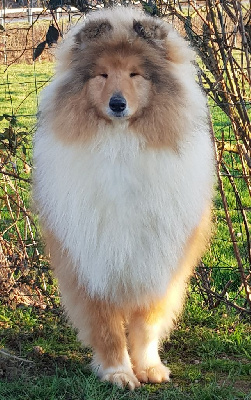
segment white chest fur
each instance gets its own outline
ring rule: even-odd
[[[40,212],[49,227],[56,235],[70,255],[75,265],[80,284],[84,283],[90,293],[104,297],[109,296],[116,301],[116,297],[123,294],[134,295],[136,299],[147,293],[154,296],[163,295],[182,254],[187,239],[200,220],[202,214],[211,197],[212,177],[212,154],[210,141],[207,132],[194,132],[181,147],[179,154],[167,149],[146,149],[142,140],[131,132],[121,130],[106,132],[102,132],[86,146],[65,145],[44,129],[39,128],[35,138],[34,158],[35,162],[35,201],[39,203]]]

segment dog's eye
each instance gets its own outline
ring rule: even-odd
[[[130,73],[130,76],[131,78],[139,75],[138,73]]]
[[[104,73],[105,74],[101,74],[99,75],[106,79],[107,77],[108,79],[108,74]]]

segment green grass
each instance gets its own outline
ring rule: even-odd
[[[183,319],[179,321],[169,341],[164,342],[161,352],[161,359],[171,367],[173,375],[172,382],[168,384],[155,385],[147,384],[138,389],[134,393],[116,388],[107,383],[101,383],[92,373],[88,365],[91,359],[91,350],[82,348],[76,339],[75,333],[69,326],[60,312],[47,311],[38,311],[28,307],[22,307],[12,311],[0,306],[0,320],[1,328],[0,341],[1,347],[8,351],[34,363],[29,363],[1,357],[0,366],[3,370],[3,378],[0,382],[0,400],[34,399],[57,400],[61,399],[78,400],[133,399],[137,400],[142,399],[196,399],[200,400],[211,399],[251,399],[251,328],[249,324],[221,308],[212,312],[202,308],[196,296],[191,292],[185,311]],[[3,359],[6,364],[3,369]]]
[[[82,348],[76,339],[76,334],[68,325],[59,308],[52,309],[48,306],[45,311],[27,306],[19,306],[15,309],[0,304],[0,347],[9,353],[33,362],[18,361],[10,356],[6,357],[0,354],[0,400],[41,400],[66,400],[151,399],[182,399],[208,400],[215,399],[251,399],[251,329],[248,323],[223,306],[213,311],[208,311],[196,291],[191,291],[183,318],[179,322],[169,341],[164,343],[161,354],[162,359],[172,368],[173,376],[172,383],[163,385],[145,385],[133,393],[99,382],[91,372],[88,366],[91,359],[91,351]],[[3,80],[0,90],[1,113],[6,115],[0,122],[0,134],[12,124],[15,134],[20,141],[16,152],[8,165],[9,170],[14,171],[11,163],[15,163],[18,171],[25,178],[31,176],[24,171],[24,163],[32,164],[31,139],[34,128],[39,92],[52,75],[53,65],[49,63],[36,63],[35,67],[31,65],[13,65],[5,73],[2,66]],[[240,283],[237,265],[230,239],[220,196],[217,191],[215,199],[214,220],[214,233],[211,246],[204,258],[204,264],[212,268],[212,285],[219,291],[229,279],[234,280],[228,295],[235,295]],[[248,268],[245,252],[245,237],[243,225],[229,181],[223,177],[228,202],[236,234],[240,233],[237,238],[245,268]],[[232,143],[233,139],[228,118],[218,109],[211,106],[216,135],[220,138],[223,130],[226,138]],[[226,163],[237,176],[240,172],[240,162],[237,154],[224,153]],[[1,212],[0,231],[12,223],[7,209],[3,207],[3,202],[0,198]],[[248,208],[249,198],[246,188],[241,179],[235,179],[236,184],[241,193],[243,204]],[[29,207],[29,183],[23,182],[20,186],[20,193],[25,204]],[[11,240],[16,231],[12,228],[5,233],[5,238]],[[18,222],[22,235],[24,231],[24,220],[19,217]],[[54,291],[54,287],[50,283],[48,290]],[[9,121],[15,115],[15,121]]]
[[[46,84],[52,75],[53,71],[53,63],[36,63],[35,66],[26,64],[12,64],[6,71],[4,66],[0,66],[0,74],[3,78],[0,87],[1,114],[15,115],[17,119],[17,125],[19,129],[24,128],[28,129],[28,131],[33,129],[36,121],[36,114],[40,91]],[[7,126],[7,121],[1,123],[0,127]]]

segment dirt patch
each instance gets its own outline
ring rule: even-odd
[[[224,379],[223,376],[221,379],[217,380],[218,385],[224,387],[229,386],[229,384],[231,384],[235,390],[241,392],[245,394],[251,394],[251,386],[250,379],[244,379],[233,377],[231,382],[231,378],[228,376],[227,375]]]
[[[90,361],[90,357],[88,354],[83,356],[82,360],[74,360],[64,355],[54,356],[48,353],[44,352],[42,348],[38,346],[34,346],[33,350],[28,354],[26,358],[17,356],[12,352],[7,349],[0,350],[0,378],[10,382],[24,377],[28,377],[46,375],[54,375],[58,369],[65,369],[71,370],[77,367],[82,369],[85,368],[88,373],[90,371],[88,365]]]
[[[9,352],[6,350],[0,350],[0,379],[4,379],[10,381],[12,381],[18,379],[23,374],[24,370],[28,371],[28,370],[33,368],[33,362],[28,360],[22,359]]]

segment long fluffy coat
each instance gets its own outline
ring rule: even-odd
[[[169,380],[169,369],[161,364],[158,354],[158,340],[171,329],[173,320],[182,307],[186,283],[207,242],[209,227],[213,180],[213,152],[208,127],[206,99],[195,81],[192,52],[185,41],[177,35],[168,24],[131,9],[121,7],[91,14],[86,21],[73,29],[59,49],[57,73],[51,84],[44,90],[40,107],[41,115],[34,141],[34,198],[37,204],[55,272],[59,282],[63,303],[73,324],[78,328],[80,340],[94,348],[94,368],[101,378],[134,389],[142,381],[160,382]],[[123,99],[127,107],[119,114],[111,109],[111,99]],[[125,327],[128,331],[128,340],[125,334]]]

